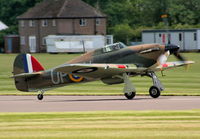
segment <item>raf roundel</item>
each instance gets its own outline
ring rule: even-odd
[[[82,77],[77,76],[73,75],[69,74],[71,75],[68,75],[71,81],[75,82],[79,82],[83,81],[84,78]]]

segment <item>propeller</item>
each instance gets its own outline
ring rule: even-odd
[[[174,53],[174,56],[181,61],[186,61],[186,58],[182,56],[179,52],[180,51],[178,51]]]
[[[169,51],[170,53],[171,54],[172,54],[179,60],[185,63],[186,63],[187,59],[182,55],[180,53],[180,46],[171,44],[167,44],[165,47],[165,51]],[[185,65],[185,69],[188,70],[189,66],[190,65]]]
[[[177,45],[171,44],[167,44],[165,47],[165,51],[169,51],[171,53],[169,54],[173,54],[178,60],[185,62],[183,61],[186,61],[186,58],[180,54],[180,50],[179,52],[180,47]]]

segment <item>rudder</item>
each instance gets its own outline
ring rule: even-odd
[[[29,54],[19,54],[15,59],[13,67],[13,73],[14,75],[22,73],[31,73],[35,72],[42,71],[44,70],[43,66],[39,63],[37,59]]]
[[[19,54],[15,59],[13,66],[13,74],[15,75],[25,73],[31,73],[35,72],[42,71],[44,70],[43,66],[38,62],[36,58],[35,58],[29,54]],[[15,85],[18,90],[28,92],[28,82],[27,84],[28,78],[24,77],[16,77],[15,80]]]

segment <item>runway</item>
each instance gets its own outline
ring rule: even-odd
[[[154,99],[148,96],[137,96],[132,100],[128,100],[123,96],[44,96],[44,99],[41,101],[37,100],[36,96],[0,96],[0,112],[64,112],[87,111],[114,111],[137,110],[185,110],[200,109],[200,97],[194,96],[162,96],[158,99]]]

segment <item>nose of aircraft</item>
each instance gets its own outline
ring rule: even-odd
[[[186,58],[182,56],[179,52],[180,46],[172,44],[167,44],[165,47],[165,51],[170,51],[170,54],[173,54],[178,60],[182,61],[186,61]]]
[[[180,47],[177,45],[172,44],[168,44],[166,45],[165,46],[165,51],[170,51],[170,54],[172,54],[176,53],[179,49]]]

